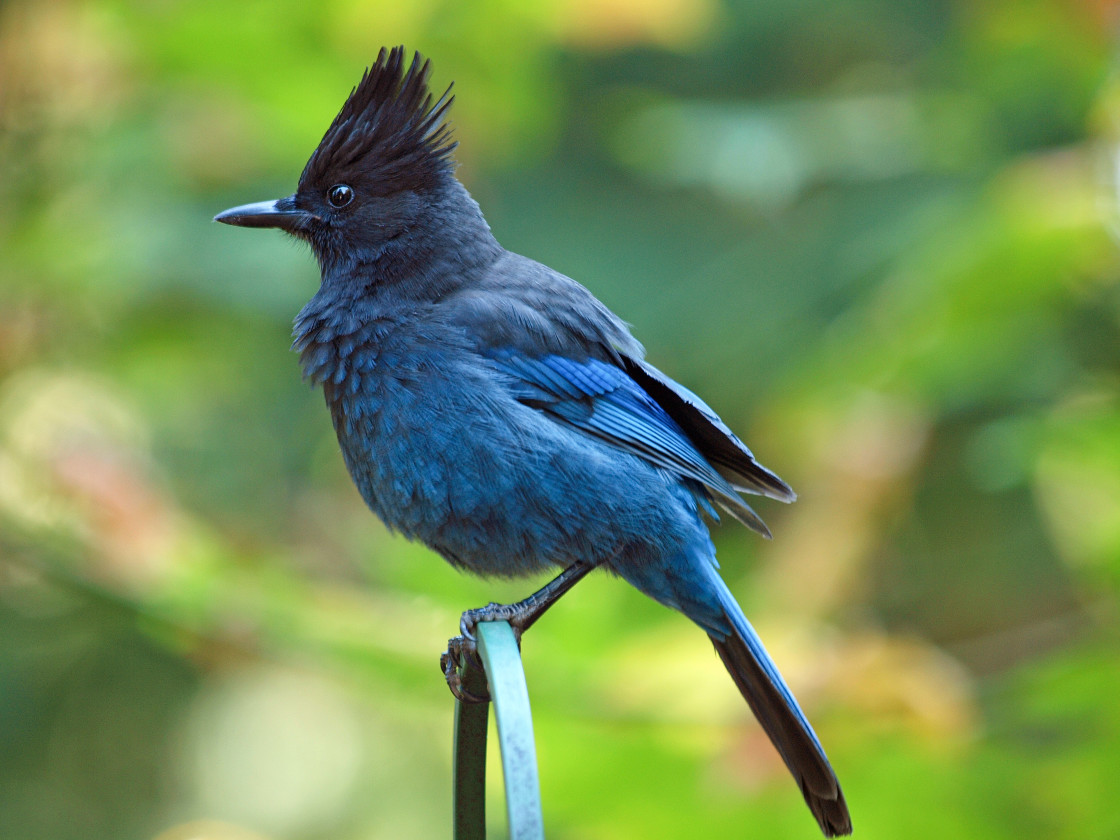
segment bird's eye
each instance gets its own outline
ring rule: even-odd
[[[341,208],[351,203],[354,197],[354,192],[350,186],[343,184],[338,184],[330,188],[327,193],[328,200],[332,207],[337,208]]]

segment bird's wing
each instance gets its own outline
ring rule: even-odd
[[[793,502],[797,495],[783,480],[758,463],[752,453],[708,405],[697,396],[643,360],[623,355],[622,360],[625,371],[676,423],[707,461],[738,491],[767,496],[785,502]]]
[[[514,351],[489,353],[497,368],[510,378],[510,386],[519,400],[547,413],[554,418],[635,454],[664,469],[669,470],[704,487],[720,505],[745,525],[768,537],[769,532],[764,523],[736,492],[736,488],[713,467],[674,418],[624,370],[610,363],[593,358],[577,361],[558,355],[534,357]]]
[[[763,495],[787,502],[797,498],[788,484],[756,462],[751,452],[701,399],[644,361],[642,346],[632,337],[624,324],[577,282],[529,259],[507,251],[485,276],[442,301],[440,306],[452,322],[463,328],[481,353],[492,356],[494,348],[505,348],[507,361],[519,356],[527,366],[538,365],[533,377],[526,370],[517,375],[529,385],[549,391],[554,402],[561,395],[572,401],[567,410],[576,411],[575,403],[618,389],[645,408],[646,422],[667,425],[706,469],[725,479],[721,491],[728,485],[738,491]],[[606,391],[574,397],[569,393],[595,369],[602,382],[595,386],[611,385]],[[571,369],[564,375],[557,369],[542,370],[539,363],[550,358],[566,360]],[[588,356],[600,361],[593,363],[570,361]],[[567,386],[560,386],[557,377],[571,379]]]

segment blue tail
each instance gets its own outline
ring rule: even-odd
[[[826,836],[831,837],[850,834],[852,830],[850,816],[837,778],[812,728],[759,638],[715,569],[710,567],[710,580],[717,589],[721,609],[732,631],[721,638],[709,629],[709,635],[717,652],[758,721],[771,740],[798,784],[809,807]]]

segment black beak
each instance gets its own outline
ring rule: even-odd
[[[304,228],[311,222],[317,220],[315,214],[296,208],[294,195],[277,200],[260,202],[239,206],[223,211],[214,217],[214,221],[237,226],[264,228],[278,228],[293,234]]]

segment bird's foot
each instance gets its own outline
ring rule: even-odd
[[[519,647],[522,634],[535,617],[535,612],[528,609],[524,601],[513,604],[500,604],[492,602],[486,606],[465,611],[460,618],[460,635],[449,640],[447,650],[441,655],[440,664],[449,688],[454,696],[463,703],[484,703],[490,700],[489,694],[467,688],[464,684],[464,675],[468,667],[478,669],[478,673],[482,673],[483,665],[478,654],[475,634],[478,623],[490,621],[505,621],[510,624]]]
[[[492,602],[483,607],[468,610],[461,614],[460,627],[461,636],[473,640],[478,623],[504,621],[510,624],[519,646],[522,634],[535,620],[541,611],[533,595],[513,604],[501,604]]]
[[[440,666],[452,695],[461,702],[474,704],[490,702],[489,692],[485,692],[486,684],[484,676],[481,681],[482,694],[468,689],[464,684],[468,667],[473,673],[482,674],[483,667],[477,652],[477,647],[472,633],[471,637],[463,635],[449,639],[447,650],[440,656]]]
[[[449,640],[447,649],[440,657],[441,670],[453,695],[462,702],[475,703],[488,702],[490,698],[487,692],[483,666],[477,651],[475,629],[480,622],[504,621],[509,623],[519,647],[522,635],[540,616],[593,567],[578,562],[567,568],[542,588],[521,601],[511,604],[500,604],[492,602],[486,606],[465,611],[460,618],[460,635]],[[469,688],[463,683],[468,681],[473,685]]]

